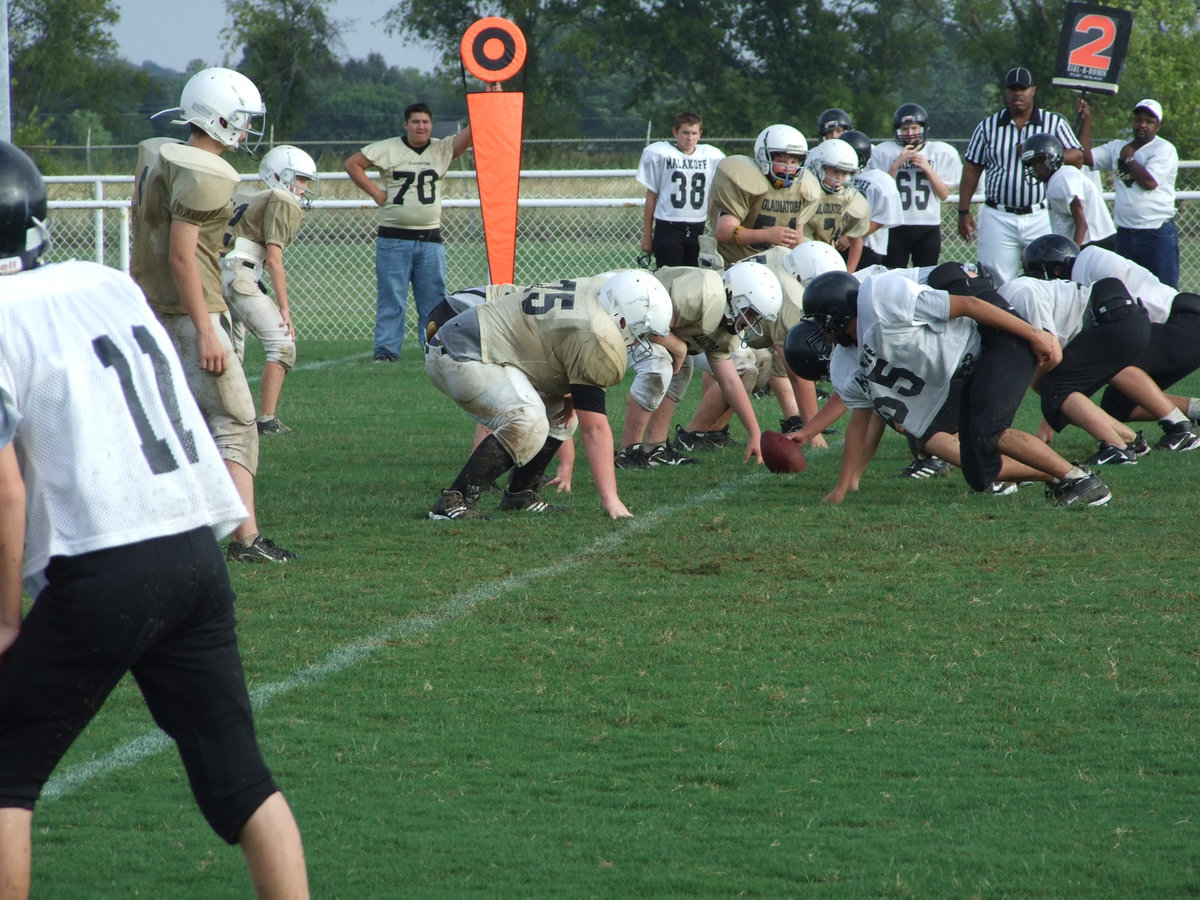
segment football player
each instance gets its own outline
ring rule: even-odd
[[[133,232],[130,270],[159,320],[163,323],[184,364],[190,387],[250,516],[237,526],[227,550],[228,559],[244,562],[286,562],[295,556],[259,533],[254,504],[254,483],[259,447],[253,399],[240,362],[232,347],[228,309],[222,296],[219,255],[232,210],[231,199],[241,177],[221,156],[224,152],[247,147],[248,139],[261,137],[265,109],[257,87],[246,77],[227,68],[208,68],[196,73],[183,87],[180,106],[155,115],[180,114],[171,124],[187,125],[191,134],[185,144],[166,137],[141,141],[132,204]]]
[[[904,224],[890,229],[886,264],[890,269],[910,266],[937,266],[942,246],[941,224],[943,203],[961,180],[963,165],[958,151],[948,143],[928,140],[928,115],[923,107],[915,103],[905,103],[898,107],[893,116],[894,140],[882,142],[873,149],[871,165],[894,178],[901,198]]]
[[[1111,251],[1095,246],[1080,249],[1062,235],[1052,234],[1034,240],[1026,250],[1023,262],[1025,274],[1041,279],[1066,279],[1087,287],[1109,277],[1119,280],[1146,310],[1151,324],[1149,344],[1135,362],[1135,367],[1146,373],[1164,391],[1200,367],[1200,294],[1179,291],[1161,282],[1147,269]],[[1168,450],[1193,449],[1200,440],[1190,431],[1189,422],[1200,420],[1200,398],[1165,394],[1175,408],[1162,415],[1129,396],[1114,382],[1103,392],[1100,407],[1118,421],[1159,421],[1165,431],[1157,447]]]
[[[593,478],[605,512],[613,519],[632,515],[618,496],[613,460],[613,439],[605,408],[605,389],[620,382],[626,369],[626,348],[635,345],[648,353],[647,335],[668,335],[672,304],[666,290],[649,272],[629,270],[605,276],[524,287],[504,285],[488,291],[488,302],[469,308],[432,329],[425,351],[426,370],[434,385],[491,432],[479,443],[450,487],[442,491],[428,514],[433,519],[479,518],[478,499],[482,490],[511,469],[511,477],[499,503],[501,510],[547,511],[550,507],[538,494],[545,468],[578,422]]]
[[[1100,443],[1097,451],[1086,461],[1090,465],[1114,465],[1133,464],[1151,449],[1143,437],[1096,406],[1090,398],[1101,386],[1112,383],[1142,407],[1154,411],[1164,423],[1164,449],[1194,449],[1200,438],[1187,445],[1167,446],[1169,430],[1177,426],[1166,418],[1174,412],[1182,430],[1190,430],[1186,419],[1145,373],[1133,365],[1149,344],[1151,327],[1145,308],[1135,302],[1117,278],[1105,278],[1087,287],[1065,280],[1044,280],[1021,276],[1002,285],[997,291],[1031,324],[1055,335],[1063,348],[1062,359],[1055,366],[1040,365],[1031,384],[1040,395],[1044,419],[1038,435],[1048,442],[1070,422],[1084,429]]]
[[[959,461],[968,484],[978,492],[994,492],[997,481],[1048,480],[1047,497],[1060,505],[1103,505],[1112,494],[1097,476],[1069,463],[1034,435],[1012,428],[1012,422],[1037,364],[1062,358],[1057,339],[1019,318],[993,290],[972,297],[962,270],[935,280],[949,289],[919,284],[893,271],[872,276],[861,282],[846,273],[828,273],[813,280],[805,290],[805,309],[834,347],[830,365],[831,377],[841,399],[851,410],[838,482],[824,500],[840,504],[848,491],[857,489],[859,480],[878,443],[880,431],[876,416],[913,439],[919,449],[957,432]],[[951,452],[938,443],[938,456]],[[788,436],[801,441],[804,430]]]
[[[291,318],[283,251],[295,237],[319,187],[316,166],[310,155],[295,146],[279,145],[263,156],[258,173],[268,188],[237,199],[224,239],[225,254],[222,259],[222,292],[234,320],[233,344],[240,360],[244,358],[244,334],[247,329],[264,344],[266,359],[262,373],[257,431],[261,434],[285,435],[292,431],[276,417],[278,401],[286,374],[294,366],[296,358],[295,331]],[[262,280],[265,269],[275,294],[275,302],[265,292]]]
[[[852,120],[845,110],[838,108],[830,108],[821,113],[817,120],[817,126],[818,142],[839,138],[847,131],[853,128]]]
[[[132,279],[117,270],[86,261],[38,265],[48,243],[46,187],[34,163],[13,145],[0,141],[0,455],[0,895],[26,898],[30,887],[32,817],[36,801],[55,767],[125,674],[132,673],[157,724],[175,741],[197,803],[212,829],[228,843],[241,845],[258,896],[308,897],[307,877],[300,831],[259,750],[236,637],[233,589],[217,541],[247,515],[189,388],[176,350]],[[22,585],[36,601],[22,622]]]
[[[870,210],[869,227],[864,237],[857,272],[866,266],[882,264],[886,257],[889,232],[891,227],[903,224],[902,202],[895,180],[882,171],[870,167],[873,150],[869,137],[861,131],[851,130],[844,133],[840,138],[853,148],[858,158],[859,170],[850,183],[866,197]]]
[[[1063,165],[1065,151],[1061,140],[1053,134],[1035,134],[1022,144],[1021,161],[1027,178],[1046,185],[1046,195],[1052,231],[1068,238],[1078,246],[1094,244],[1114,251],[1116,247],[1116,227],[1095,181],[1076,167]]]
[[[763,129],[756,138],[753,159],[740,155],[727,157],[719,163],[713,180],[711,217],[717,250],[726,266],[778,245],[791,249],[804,240],[803,229],[821,197],[818,181],[803,167],[808,153],[807,141],[793,126],[777,124]]]
[[[749,434],[743,459],[761,462],[760,431],[747,390],[731,357],[734,349],[765,333],[765,326],[777,317],[782,301],[782,290],[776,278],[763,265],[747,260],[731,265],[723,274],[717,270],[674,266],[656,271],[655,276],[667,289],[673,309],[669,336],[663,337],[651,360],[635,363],[637,373],[627,402],[625,424],[616,463],[620,468],[639,469],[669,461],[678,451],[696,449],[693,443],[679,440],[682,429],[677,429],[673,448],[666,448],[671,419],[690,382],[696,366],[710,373]]]
[[[673,130],[674,142],[658,141],[643,149],[637,173],[637,181],[646,189],[641,246],[643,253],[653,253],[657,267],[673,265],[699,265],[700,240],[704,231],[709,209],[709,194],[716,165],[726,155],[712,145],[699,143],[702,132],[702,118],[694,112],[683,112],[676,116]]]
[[[749,347],[766,348],[772,353],[768,382],[780,405],[783,416],[779,430],[785,433],[798,429],[817,413],[818,403],[815,382],[789,369],[784,358],[784,346],[789,330],[803,319],[803,287],[816,275],[829,271],[845,271],[845,261],[831,245],[814,241],[808,241],[789,251],[777,246],[750,259],[766,266],[776,277],[782,287],[782,303],[780,312],[761,337],[749,341]],[[719,386],[710,378],[705,377],[701,403],[687,428],[677,434],[677,440],[691,443],[706,449],[706,435],[725,433],[733,412]],[[822,436],[818,433],[811,441],[813,448],[821,449],[827,446]]]
[[[848,143],[836,137],[822,142],[809,155],[807,165],[821,185],[823,195],[812,215],[804,226],[805,239],[828,243],[836,247],[846,259],[847,271],[853,272],[859,264],[864,236],[870,227],[870,206],[865,196],[850,183],[859,168],[858,155]]]

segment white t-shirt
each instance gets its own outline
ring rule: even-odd
[[[1090,177],[1074,166],[1064,165],[1051,175],[1047,185],[1047,198],[1052,231],[1074,240],[1075,226],[1071,211],[1071,204],[1076,198],[1081,202],[1088,227],[1083,243],[1099,242],[1115,233],[1116,227],[1100,192]]]
[[[89,262],[67,262],[0,279],[0,447],[14,443],[25,481],[27,516],[24,573],[26,591],[35,597],[45,585],[44,570],[51,556],[74,556],[210,526],[218,538],[228,534],[247,514],[188,387],[177,353],[134,281],[122,272]]]
[[[642,153],[636,177],[639,184],[657,194],[654,219],[671,222],[688,223],[704,222],[708,214],[709,192],[716,167],[725,154],[711,145],[698,143],[691,154],[684,154],[673,142],[659,141],[646,147]]]
[[[1133,153],[1133,158],[1148,170],[1157,182],[1157,187],[1150,192],[1132,182],[1126,184],[1118,170],[1115,181],[1114,217],[1117,227],[1135,229],[1155,229],[1175,216],[1175,186],[1178,169],[1178,155],[1174,145],[1162,138],[1156,137]],[[1124,140],[1114,140],[1093,149],[1093,167],[1097,170],[1111,170],[1116,171],[1121,149],[1130,142]]]
[[[942,203],[934,193],[929,178],[919,167],[907,163],[896,172],[895,179],[901,199],[905,225],[940,225]],[[928,141],[920,151],[926,158],[933,170],[952,193],[961,181],[963,164],[958,151],[952,146],[942,141]],[[897,141],[883,141],[874,147],[870,164],[871,168],[881,170],[887,175],[903,148]]]

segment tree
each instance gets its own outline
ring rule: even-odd
[[[241,49],[241,59],[236,68],[258,86],[267,106],[269,122],[278,133],[291,136],[304,126],[312,103],[312,79],[337,69],[337,61],[332,48],[341,44],[341,26],[330,20],[326,8],[331,0],[228,0],[225,5],[233,23],[221,32],[230,49]]]

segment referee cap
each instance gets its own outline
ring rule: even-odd
[[[1027,88],[1033,85],[1034,81],[1030,70],[1024,67],[1014,67],[1008,71],[1004,83],[1005,87]]]

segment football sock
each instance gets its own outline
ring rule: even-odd
[[[473,486],[477,493],[479,489],[491,483],[514,466],[514,461],[493,434],[489,434],[477,447],[450,488],[466,496],[470,493],[469,488]]]
[[[554,456],[562,442],[554,438],[547,438],[546,442],[534,458],[524,465],[514,469],[510,478],[509,493],[515,493],[534,489],[540,486],[541,477],[549,463]]]
[[[1189,417],[1174,407],[1173,407],[1168,414],[1159,420],[1159,424],[1166,430],[1175,430],[1169,426],[1177,426],[1185,423],[1189,423]]]
[[[1188,401],[1186,414],[1188,419],[1195,421],[1200,420],[1200,398],[1189,398]]]

